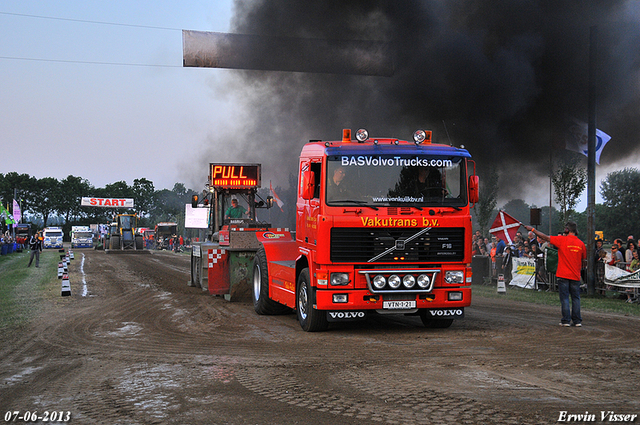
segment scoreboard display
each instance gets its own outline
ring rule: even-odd
[[[210,187],[235,189],[256,188],[260,187],[261,181],[261,168],[260,164],[228,164],[210,163]]]

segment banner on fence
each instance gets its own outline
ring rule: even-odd
[[[516,286],[524,288],[535,289],[535,279],[534,275],[536,266],[534,258],[512,258],[512,279],[509,284],[513,286]]]
[[[608,265],[610,264],[605,264],[605,281],[607,284],[619,287],[635,288],[640,287],[640,270],[632,273],[614,266]]]

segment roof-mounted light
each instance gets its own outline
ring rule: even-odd
[[[363,143],[368,140],[369,136],[368,131],[365,129],[361,128],[356,131],[356,135],[355,136],[357,140],[359,143]]]
[[[431,143],[432,133],[431,131],[419,130],[418,130],[414,132],[413,137],[415,144],[420,144],[425,143],[429,144]]]
[[[343,129],[343,135],[342,142],[347,142],[347,143],[351,142],[351,129]]]

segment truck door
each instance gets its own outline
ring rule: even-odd
[[[313,160],[302,161],[300,166],[299,187],[297,211],[296,233],[298,242],[315,245],[317,238],[317,222],[320,205],[320,193],[321,163],[319,159]],[[303,188],[304,184],[311,187]]]

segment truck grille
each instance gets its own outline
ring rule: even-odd
[[[334,228],[331,231],[331,261],[338,263],[368,263],[390,262],[399,263],[456,262],[464,260],[464,228],[433,228],[406,243],[404,241],[424,229],[418,228]],[[397,248],[383,256],[372,261],[369,261],[393,247]]]

